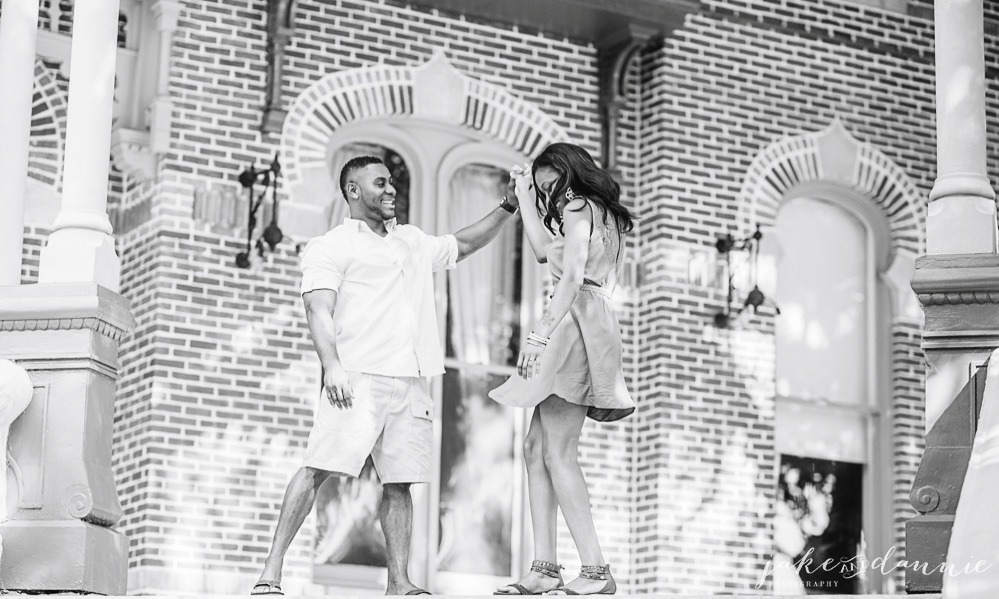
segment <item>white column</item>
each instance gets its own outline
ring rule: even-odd
[[[40,0],[4,0],[0,29],[0,128],[3,138],[0,144],[0,178],[4,187],[0,197],[0,265],[0,286],[20,285],[24,220],[24,206],[26,191],[35,61],[36,35]]]
[[[120,261],[115,253],[111,226],[107,212],[107,196],[115,68],[117,49],[118,0],[91,0],[77,3],[74,11],[62,207],[56,219],[47,245],[40,254],[39,283],[76,282],[95,282],[112,291],[118,292],[120,279]]]
[[[997,229],[995,195],[986,173],[985,76],[983,10],[983,0],[935,0],[935,40],[937,123],[937,178],[930,194],[927,225],[928,254],[997,253]]]

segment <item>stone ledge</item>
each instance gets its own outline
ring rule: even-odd
[[[129,310],[129,302],[122,296],[94,283],[48,283],[5,287],[0,287],[0,331],[91,329],[116,341],[120,341],[126,331],[132,328],[135,322]]]

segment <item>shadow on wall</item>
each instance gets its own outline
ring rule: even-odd
[[[678,568],[658,569],[658,592],[693,594],[742,591],[759,594],[758,581],[773,547],[771,520],[777,490],[774,469],[773,336],[757,330],[711,330],[708,324],[700,341],[705,351],[698,363],[678,362],[668,374],[664,434],[657,436],[660,457],[667,465],[658,479],[659,538],[665,540],[668,554],[659,557],[676,563]],[[748,413],[755,416],[755,423],[746,423]]]

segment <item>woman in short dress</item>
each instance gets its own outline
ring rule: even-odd
[[[608,172],[600,169],[585,150],[573,144],[557,143],[548,146],[534,162],[530,171],[514,169],[510,186],[521,200],[523,225],[539,263],[548,263],[555,282],[554,292],[540,322],[528,337],[517,363],[518,373],[488,395],[499,403],[516,407],[535,408],[524,446],[535,549],[531,571],[521,580],[499,588],[495,594],[614,594],[617,586],[602,555],[590,509],[589,495],[578,459],[578,440],[586,417],[605,422],[618,420],[631,414],[636,407],[626,387],[622,370],[620,329],[611,301],[625,234],[632,230],[634,218],[620,202],[620,188]],[[561,508],[583,564],[579,577],[563,585],[556,553],[557,507]]]

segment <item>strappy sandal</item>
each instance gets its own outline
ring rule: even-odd
[[[558,580],[557,588],[564,584],[560,571],[562,566],[554,563],[538,560],[533,560],[530,570],[538,573],[550,578],[554,578]],[[540,595],[544,592],[535,592],[518,583],[511,583],[505,586],[513,588],[517,592],[509,593],[502,593],[498,591],[493,593],[495,595]]]
[[[284,595],[280,585],[278,582],[271,580],[260,580],[251,589],[251,595]],[[266,591],[260,592],[256,592],[259,587],[264,587]]]
[[[405,593],[406,596],[425,595],[433,595],[429,591],[419,588],[415,588]]]
[[[616,594],[617,588],[616,582],[610,572],[610,564],[603,566],[582,566],[579,577],[591,580],[601,580],[606,582],[603,588],[595,592],[585,594],[608,595]],[[581,595],[581,593],[561,585],[551,591],[544,593],[546,595]]]

